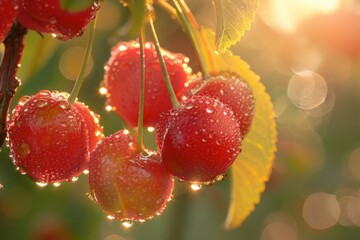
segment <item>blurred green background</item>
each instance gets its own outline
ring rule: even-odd
[[[278,149],[272,175],[260,203],[241,227],[231,231],[224,231],[223,225],[229,202],[229,181],[225,181],[197,192],[189,192],[186,183],[176,183],[175,196],[162,215],[144,223],[136,223],[131,229],[124,229],[119,222],[108,220],[98,207],[85,195],[88,191],[87,176],[83,174],[76,183],[64,183],[59,187],[48,186],[42,189],[29,179],[16,171],[9,157],[8,147],[4,146],[0,154],[0,182],[4,187],[0,192],[0,239],[31,239],[35,240],[70,239],[133,240],[143,239],[170,240],[206,239],[211,240],[318,240],[359,239],[360,233],[360,42],[360,2],[353,0],[263,0],[260,5],[256,21],[240,43],[233,47],[232,51],[246,60],[261,78],[273,100],[278,124]],[[13,107],[22,95],[31,95],[42,89],[70,92],[80,66],[87,35],[67,42],[61,42],[45,34],[43,38],[35,32],[29,32],[26,39],[26,49],[19,73],[22,82],[13,101]],[[127,33],[130,26],[128,19],[129,13],[116,0],[106,0],[101,8],[89,74],[78,97],[100,115],[106,136],[124,127],[115,113],[104,111],[105,99],[98,92],[104,73],[103,67],[110,55],[110,48],[118,42],[128,40]],[[162,9],[156,8],[156,26],[162,46],[174,52],[181,52],[190,57],[194,73],[198,69],[191,46],[181,29]],[[214,11],[210,1],[189,0],[188,3],[199,23],[215,29]],[[147,133],[148,146],[153,146],[151,133]]]

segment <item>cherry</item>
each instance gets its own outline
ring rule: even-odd
[[[8,144],[10,148],[10,153],[14,163],[21,173],[26,174],[35,181],[43,185],[50,183],[58,183],[62,181],[75,179],[79,175],[88,168],[89,154],[89,150],[93,146],[89,146],[89,142],[94,141],[95,137],[88,133],[94,129],[102,129],[97,124],[94,118],[82,117],[92,113],[86,113],[86,108],[80,103],[73,105],[67,101],[68,94],[43,90],[31,97],[26,96],[21,98],[19,103],[15,108],[11,118],[8,123]]]
[[[112,50],[111,56],[107,64],[104,80],[105,87],[107,91],[108,104],[114,107],[117,114],[126,122],[129,127],[136,127],[138,122],[140,82],[140,67],[139,44],[133,41],[130,42],[121,42],[115,46]],[[145,93],[144,126],[154,126],[159,119],[161,113],[170,110],[172,106],[160,66],[155,48],[153,43],[147,42],[144,49],[145,55],[145,87],[146,91]],[[175,94],[179,97],[187,78],[188,74],[192,70],[186,65],[187,59],[183,55],[172,53],[166,50],[162,50],[166,65]]]
[[[171,176],[162,165],[158,154],[151,154],[145,157],[140,151],[134,137],[130,136],[127,131],[121,130],[113,135],[103,138],[91,155],[89,171],[89,178],[90,192],[92,197],[102,208],[108,215],[110,219],[116,218],[125,221],[142,221],[151,218],[157,214],[161,213],[171,196],[174,183]]]
[[[92,152],[95,148],[98,142],[102,139],[103,135],[103,129],[99,124],[100,120],[100,116],[89,109],[84,103],[80,102],[75,102],[74,105],[82,116],[85,122],[88,131],[89,137],[89,151]]]
[[[240,127],[241,133],[244,136],[248,132],[251,125],[254,113],[254,99],[252,91],[247,83],[234,73],[223,72],[212,76],[204,81],[196,79],[187,83],[187,87],[182,94],[185,98],[194,95],[207,95],[212,97],[217,98],[222,102],[228,105],[234,113],[235,117],[236,117]]]
[[[0,3],[0,43],[3,42],[3,41],[11,27],[15,19],[17,12],[17,7],[14,0],[1,0]]]
[[[81,11],[73,12],[68,11],[62,8],[60,0],[49,0],[45,1],[41,0],[18,0],[19,9],[17,17],[18,21],[24,26],[35,31],[49,33],[56,35],[56,37],[62,40],[67,40],[82,34],[87,24],[94,18],[96,13],[100,5],[96,0],[92,5]]]
[[[201,95],[196,95],[186,100],[178,108],[171,111],[167,114],[163,114],[162,119],[157,126],[157,141],[160,150],[163,163],[170,173],[182,180],[198,183],[211,181],[215,180],[217,176],[224,174],[228,168],[234,161],[241,150],[240,146],[242,138],[237,120],[229,107],[216,99]]]

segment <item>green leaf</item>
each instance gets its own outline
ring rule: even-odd
[[[246,30],[249,30],[252,22],[255,18],[255,14],[258,8],[259,0],[214,0],[216,12],[217,19],[216,36],[216,41],[217,51],[221,53],[225,52],[229,48],[237,42],[242,38]]]
[[[99,2],[99,0],[76,0],[78,1],[70,0],[61,0],[60,3],[62,8],[67,10],[71,12],[74,12],[81,11],[94,4],[94,2]]]
[[[260,200],[260,196],[265,188],[265,183],[269,178],[271,172],[276,149],[276,144],[277,134],[273,106],[269,96],[256,74],[250,70],[249,65],[239,57],[234,55],[229,50],[222,54],[216,54],[215,49],[215,35],[213,31],[208,29],[204,29],[200,27],[192,29],[197,42],[202,43],[199,48],[201,54],[204,58],[207,69],[213,73],[224,71],[234,72],[241,76],[246,81],[247,81],[253,92],[255,100],[255,109],[254,118],[250,130],[243,140],[242,147],[242,152],[231,167],[232,175],[231,199],[227,217],[225,223],[226,229],[232,229],[238,227],[247,217],[253,210],[255,206]]]
[[[29,31],[25,38],[25,46],[22,58],[20,62],[21,66],[18,71],[17,76],[19,78],[24,82],[30,78],[45,65],[54,52],[59,46],[59,41],[57,41],[52,37],[48,34],[42,37],[39,33],[33,31]]]

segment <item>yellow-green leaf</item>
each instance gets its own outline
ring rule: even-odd
[[[259,0],[214,0],[216,12],[217,19],[216,36],[216,41],[217,51],[221,53],[225,52],[229,47],[233,45],[240,40],[243,36],[246,30],[250,29],[251,24],[255,18],[255,14],[258,6]]]
[[[276,140],[277,134],[275,122],[275,116],[270,98],[261,82],[256,74],[250,70],[249,65],[239,57],[234,55],[229,50],[222,54],[215,54],[214,34],[212,30],[204,29],[201,28],[197,29],[193,28],[193,33],[198,43],[202,43],[199,47],[200,52],[204,57],[206,67],[212,72],[228,71],[235,72],[244,78],[252,89],[255,100],[255,112],[253,122],[250,130],[243,140],[242,148],[242,152],[231,167],[232,175],[231,200],[225,225],[228,230],[239,226],[253,210],[255,206],[260,200],[260,196],[265,188],[265,183],[268,179],[272,169],[273,161],[276,149]]]

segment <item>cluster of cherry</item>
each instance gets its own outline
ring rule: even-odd
[[[104,137],[102,128],[99,124],[99,116],[90,111],[83,103],[68,101],[69,94],[63,92],[42,90],[33,96],[23,96],[13,111],[7,125],[8,135],[8,144],[13,161],[20,173],[25,174],[42,186],[50,183],[57,185],[64,181],[74,181],[83,172],[89,172],[90,195],[108,215],[109,219],[119,219],[126,224],[136,221],[144,221],[160,214],[171,197],[174,184],[173,175],[180,180],[189,182],[195,187],[212,184],[216,181],[223,179],[229,166],[233,163],[241,151],[241,143],[250,126],[253,117],[254,101],[251,89],[240,77],[232,73],[212,73],[210,77],[204,80],[200,73],[194,77],[188,65],[189,59],[181,55],[162,49],[162,56],[175,95],[179,104],[172,103],[165,82],[158,54],[153,43],[148,42],[144,44],[144,68],[140,62],[140,44],[134,41],[120,43],[113,47],[110,58],[105,68],[104,82],[100,92],[107,97],[107,106],[111,106],[130,128],[138,126],[141,72],[145,69],[145,84],[143,122],[143,127],[155,127],[157,151],[145,150],[137,140],[136,135],[131,136],[128,130],[121,130],[109,136]],[[8,25],[15,19],[28,29],[55,34],[62,39],[69,39],[80,34],[99,8],[96,4],[81,12],[71,13],[61,9],[59,0],[45,1],[35,0],[25,1],[14,1],[6,0],[0,7],[8,7],[7,12],[14,12],[14,17]]]

